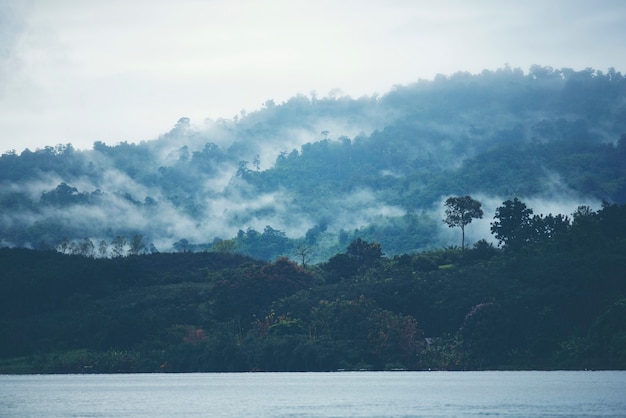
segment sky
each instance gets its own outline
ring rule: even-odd
[[[622,0],[535,0],[517,1],[495,0],[227,0],[120,0],[94,1],[72,0],[0,0],[0,153],[71,143],[77,149],[91,149],[95,140],[113,144],[154,139],[171,129],[180,117],[188,117],[196,124],[258,110],[268,99],[280,103],[298,94],[325,96],[336,89],[354,98],[387,92],[394,86],[462,71],[478,73],[484,69],[494,70],[507,65],[527,71],[532,64],[562,68],[626,71],[626,2]]]

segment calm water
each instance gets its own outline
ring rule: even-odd
[[[520,417],[626,416],[626,372],[356,372],[352,373],[266,373],[234,374],[169,374],[0,376],[0,417],[256,417],[438,417],[494,415]]]

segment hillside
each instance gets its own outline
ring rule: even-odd
[[[70,143],[37,150],[7,151],[0,159],[0,246],[57,250],[67,253],[109,257],[122,254],[209,250],[237,252],[268,261],[284,256],[297,260],[305,247],[309,263],[327,260],[357,238],[381,243],[388,256],[439,248],[458,242],[441,221],[445,197],[470,194],[481,199],[487,216],[467,232],[470,243],[488,236],[488,224],[498,203],[517,196],[533,204],[537,212],[571,214],[580,203],[598,209],[602,202],[626,203],[626,77],[611,69],[607,73],[590,69],[582,71],[535,66],[527,72],[507,67],[478,74],[460,73],[398,87],[380,96],[355,98],[337,95],[322,98],[297,96],[279,105],[269,100],[262,109],[230,120],[205,121],[198,126],[185,117],[160,138],[136,144],[95,142],[91,150],[75,150]]]
[[[357,240],[327,262],[304,268],[284,258],[269,263],[239,255],[213,252],[134,255],[126,257],[98,258],[22,249],[0,249],[0,373],[163,372],[226,371],[288,371],[426,369],[460,370],[507,369],[626,369],[626,205],[607,205],[597,211],[581,206],[573,218],[536,216],[525,203],[514,199],[498,207],[498,226],[494,231],[504,245],[498,249],[483,240],[467,249],[451,248],[384,258],[380,244]],[[514,209],[509,217],[505,208]]]

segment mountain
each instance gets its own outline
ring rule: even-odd
[[[626,77],[617,71],[577,70],[533,66],[526,72],[508,67],[478,74],[460,73],[397,87],[383,95],[355,99],[338,93],[323,98],[296,96],[279,105],[269,100],[261,109],[230,120],[206,120],[198,125],[184,117],[168,132],[158,138],[136,144],[95,142],[92,150],[75,150],[70,143],[22,152],[8,151],[0,157],[0,246],[45,249],[53,248],[62,252],[106,257],[136,253],[209,250],[240,253],[270,261],[282,256],[316,262],[327,260],[357,238],[380,243],[387,256],[459,244],[458,236],[442,222],[444,200],[450,195],[470,195],[482,202],[485,216],[467,228],[468,243],[491,239],[489,225],[497,205],[516,196],[525,199],[539,214],[571,214],[580,204],[598,208],[602,202],[626,203]]]

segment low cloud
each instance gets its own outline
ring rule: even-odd
[[[379,199],[373,191],[363,188],[330,201],[325,205],[326,213],[323,218],[328,224],[329,231],[339,231],[340,229],[351,230],[357,229],[368,225],[377,218],[383,216],[387,217],[402,216],[407,212],[402,208],[387,204]]]
[[[529,196],[514,196],[506,197],[489,195],[482,193],[470,193],[471,197],[480,202],[484,214],[482,219],[473,219],[471,223],[466,226],[465,231],[466,245],[471,245],[476,242],[483,239],[496,245],[497,241],[491,231],[491,224],[494,220],[496,209],[502,206],[505,201],[517,198],[525,204],[528,208],[533,210],[533,215],[562,215],[570,217],[579,206],[588,206],[595,210],[601,209],[601,202],[596,199],[585,196],[566,186],[564,182],[556,175],[550,175],[545,178],[541,193]],[[452,243],[449,245],[459,245],[461,239],[460,230],[456,228],[449,228],[442,220],[440,232],[446,241]],[[434,217],[443,220],[445,217],[445,208],[444,203],[448,196],[440,198],[438,205],[432,211]]]

